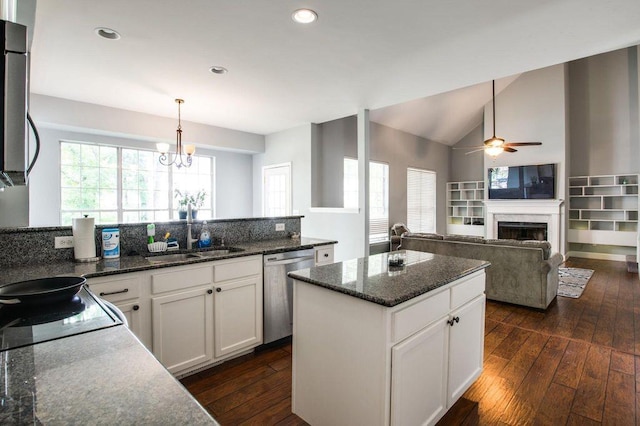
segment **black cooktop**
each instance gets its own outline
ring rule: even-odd
[[[0,352],[79,334],[123,324],[121,320],[115,315],[90,292],[83,287],[78,294],[68,301],[25,307],[17,305],[0,305]]]

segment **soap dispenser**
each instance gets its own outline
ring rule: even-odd
[[[199,248],[203,248],[210,247],[211,245],[211,237],[208,226],[206,221],[204,221],[198,242],[198,246]]]

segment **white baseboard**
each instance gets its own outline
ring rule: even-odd
[[[626,261],[626,255],[622,254],[610,254],[604,253],[588,252],[570,251],[566,254],[565,259],[572,257],[603,260],[620,261]]]

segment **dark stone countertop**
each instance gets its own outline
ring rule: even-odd
[[[292,238],[246,242],[232,245],[242,251],[212,257],[194,258],[182,261],[169,262],[160,264],[149,262],[146,258],[155,255],[151,253],[146,253],[142,255],[124,256],[113,259],[102,259],[98,262],[78,263],[71,261],[62,261],[45,264],[20,266],[3,268],[0,278],[0,285],[10,283],[54,276],[83,276],[87,278],[184,265],[261,254],[267,254],[312,248],[316,246],[335,244],[337,241],[308,238],[304,237],[297,239]],[[169,251],[156,254],[188,253],[201,251],[199,250],[180,250],[176,251]]]
[[[289,276],[295,279],[316,285],[388,307],[392,307],[452,282],[460,278],[490,266],[489,262],[478,260],[439,255],[430,253],[406,250],[396,252],[386,253],[290,272]],[[396,253],[405,254],[404,266],[393,267],[388,265],[388,257]]]
[[[171,374],[156,360],[123,325],[7,351],[0,354],[3,366],[0,372],[0,380],[6,385],[2,394],[3,402],[0,412],[0,424],[135,424],[214,425],[218,424]]]

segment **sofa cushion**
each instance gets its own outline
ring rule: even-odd
[[[453,241],[466,242],[471,243],[484,244],[486,240],[482,237],[473,236],[455,235],[446,235],[445,237],[444,235],[444,240]]]
[[[443,240],[444,236],[439,234],[433,233],[408,233],[402,236],[409,237],[424,238],[428,239]]]
[[[524,247],[539,248],[543,250],[543,258],[548,259],[551,253],[551,245],[548,241],[530,240],[524,240],[502,239],[489,239],[485,241],[488,244],[500,245],[511,246]]]

